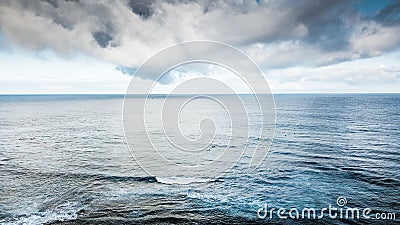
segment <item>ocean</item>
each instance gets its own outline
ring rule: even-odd
[[[169,224],[180,223],[199,224],[218,223],[223,224],[262,223],[285,224],[312,224],[316,223],[335,224],[399,224],[400,213],[400,94],[278,94],[274,96],[276,108],[276,125],[274,138],[267,156],[259,167],[252,168],[240,163],[220,177],[161,177],[148,175],[134,159],[126,144],[122,119],[124,95],[0,95],[0,224]],[[344,218],[338,214],[335,219],[321,211],[329,206],[339,209],[356,208],[361,210],[370,208],[369,218]],[[283,208],[293,213],[281,219],[278,214],[263,216],[266,210]],[[305,207],[315,209],[317,214],[326,216],[317,219],[301,217],[301,212]],[[202,113],[189,113],[185,119],[190,122]],[[153,129],[151,135],[157,137],[163,135],[162,130]],[[213,107],[203,107],[201,112],[214,114]],[[194,132],[198,129],[188,125],[186,131]],[[158,96],[151,101],[162,101],[164,97]],[[300,211],[298,218],[291,208]],[[226,147],[215,144],[214,149]],[[164,167],[153,165],[161,171]],[[233,149],[238,146],[227,146]]]

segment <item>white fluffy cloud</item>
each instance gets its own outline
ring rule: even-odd
[[[398,92],[400,89],[400,67],[398,63],[400,55],[398,53],[385,56],[355,60],[332,65],[317,67],[295,67],[284,69],[274,69],[269,71],[266,75],[271,84],[275,87],[275,90],[283,92],[308,92],[312,89],[312,92]]]

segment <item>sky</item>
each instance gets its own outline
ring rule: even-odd
[[[258,64],[273,93],[319,93],[400,92],[400,1],[392,0],[259,0],[224,1],[200,0],[119,0],[1,0],[0,5],[0,94],[100,93],[125,93],[130,81],[144,84],[154,82],[153,77],[135,77],[134,72],[148,58],[162,49],[180,42],[198,40],[211,40],[225,43],[241,50]],[[200,76],[205,76],[223,80],[245,92],[244,88],[230,71],[216,66],[203,65],[178,68],[157,84],[156,92],[167,93],[182,82]]]

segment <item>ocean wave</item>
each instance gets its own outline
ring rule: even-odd
[[[188,198],[197,199],[207,202],[213,202],[217,201],[224,202],[228,199],[223,198],[222,196],[218,196],[214,194],[205,193],[201,193],[196,191],[190,190],[188,190],[186,194]]]
[[[184,177],[156,177],[157,182],[165,184],[182,184],[199,183],[205,183],[214,181],[212,179],[202,178]]]
[[[49,209],[42,212],[38,212],[26,215],[16,217],[11,219],[0,221],[1,224],[6,225],[21,225],[19,224],[28,225],[45,224],[55,222],[63,222],[67,221],[76,220],[78,216],[78,214],[83,208],[77,203],[68,202],[64,204],[60,205],[53,209]]]
[[[144,182],[153,183],[157,182],[156,177],[152,176],[122,176],[104,175],[95,175],[90,177],[96,180],[106,180],[116,182],[129,182],[127,181],[134,182]]]

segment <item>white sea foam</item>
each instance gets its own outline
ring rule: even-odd
[[[157,182],[165,184],[182,184],[199,183],[204,183],[212,181],[211,179],[202,178],[184,177],[156,177]]]
[[[209,193],[193,191],[194,190],[188,190],[186,194],[188,198],[197,199],[207,202],[216,202],[224,203],[228,201],[227,197],[225,196],[214,193]]]
[[[82,210],[82,207],[77,207],[77,204],[71,203],[68,203],[61,205],[54,209],[43,211],[45,212],[39,212],[19,217],[15,218],[14,220],[8,221],[0,221],[1,224],[10,225],[29,225],[44,224],[57,221],[63,222],[64,221],[68,221],[77,219],[78,212]]]

